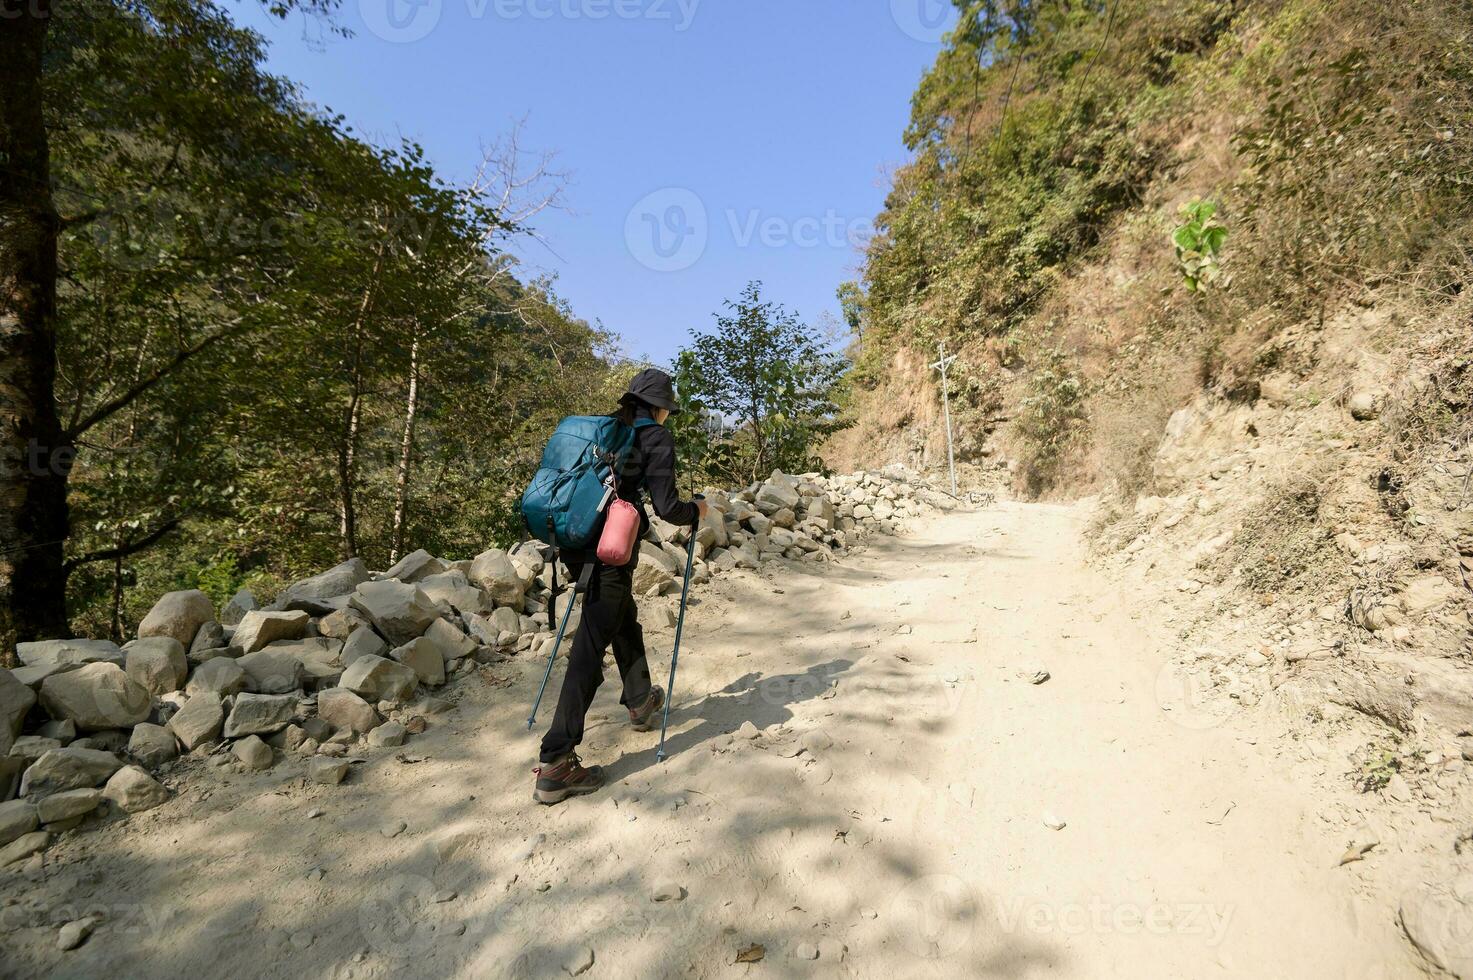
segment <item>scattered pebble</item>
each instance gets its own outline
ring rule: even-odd
[[[682,886],[672,880],[661,880],[655,884],[651,892],[651,900],[655,902],[680,901],[686,897],[686,891]]]
[[[1044,825],[1050,829],[1056,831],[1064,829],[1067,825],[1066,821],[1050,811],[1044,811],[1042,818]]]
[[[819,959],[820,951],[817,945],[810,943],[801,943],[795,948],[794,953],[795,958],[802,960],[808,960],[810,961]]]
[[[391,839],[404,832],[407,828],[407,823],[401,820],[391,822],[382,827],[380,832],[384,836]]]
[[[97,920],[93,917],[87,917],[66,923],[61,927],[58,933],[58,945],[61,950],[68,951],[77,948],[91,935]]]

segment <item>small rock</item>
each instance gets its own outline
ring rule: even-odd
[[[396,821],[392,821],[381,828],[381,834],[385,837],[391,839],[403,833],[407,828],[407,822],[400,820]]]
[[[817,945],[805,942],[798,945],[794,951],[794,957],[798,959],[811,961],[819,959],[820,951]]]
[[[161,766],[178,756],[178,744],[173,734],[164,727],[147,723],[141,723],[133,729],[127,748],[129,754],[146,765],[153,767]]]
[[[407,736],[406,727],[396,722],[387,722],[371,730],[366,737],[369,744],[378,747],[390,747],[403,745]]]
[[[844,961],[847,952],[847,946],[838,939],[831,937],[825,937],[819,940],[818,946],[820,957],[823,961],[836,963]]]
[[[65,952],[77,948],[90,936],[96,926],[96,919],[91,916],[65,923],[58,932],[58,947]]]
[[[735,734],[737,738],[750,740],[761,736],[761,731],[749,720],[742,723]]]
[[[81,817],[94,812],[102,802],[103,796],[100,790],[93,788],[82,788],[55,793],[39,801],[36,807],[37,816],[41,823],[50,825]]]
[[[156,807],[168,799],[168,790],[144,770],[136,766],[125,766],[117,771],[108,781],[102,794],[128,813],[137,813]]]
[[[1044,811],[1042,818],[1044,825],[1050,829],[1056,831],[1064,829],[1067,825],[1066,821],[1049,811]]]
[[[343,781],[349,768],[349,762],[319,755],[311,759],[308,764],[308,777],[315,782],[329,785],[337,785]]]
[[[274,756],[270,746],[254,734],[236,742],[232,748],[234,755],[250,769],[258,771],[270,768],[274,761]]]
[[[651,900],[655,902],[680,901],[684,899],[687,893],[683,887],[671,880],[661,880],[655,884],[651,892]]]
[[[833,743],[832,738],[824,731],[820,729],[815,729],[804,733],[800,740],[803,749],[811,755],[824,751],[831,747]]]
[[[29,800],[11,800],[0,804],[0,846],[6,845],[23,836],[36,830],[39,822],[38,807]]]
[[[37,854],[47,846],[50,840],[50,834],[45,831],[36,831],[23,835],[4,847],[0,849],[0,867],[7,866]]]
[[[298,950],[305,950],[311,947],[315,941],[315,937],[311,932],[305,931],[300,931],[290,934],[290,942],[293,947]]]

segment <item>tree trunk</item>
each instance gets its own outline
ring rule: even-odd
[[[344,411],[344,425],[339,447],[340,540],[343,559],[347,560],[358,556],[356,509],[357,454],[363,392],[363,373],[362,369],[363,335],[373,304],[386,248],[381,244],[353,324],[349,399]]]
[[[44,123],[42,59],[51,12],[51,0],[33,0],[6,13],[0,35],[0,167],[5,168],[0,184],[0,656],[9,657],[15,642],[64,634],[67,628],[64,547],[69,528],[67,492],[74,450],[59,421],[55,404],[56,342],[55,327],[59,221],[51,193],[48,136]]]
[[[401,451],[396,474],[396,498],[393,522],[390,562],[397,562],[403,553],[408,494],[419,389],[419,365],[418,354],[419,340],[417,332],[412,339],[408,391],[406,403]]]

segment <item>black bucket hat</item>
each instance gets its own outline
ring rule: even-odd
[[[681,408],[676,400],[673,382],[668,374],[658,369],[650,368],[640,372],[631,380],[625,398],[632,397],[653,407],[665,409],[672,415],[681,414]]]

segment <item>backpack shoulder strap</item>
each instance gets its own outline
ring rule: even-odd
[[[642,417],[634,420],[632,424],[634,429],[638,429],[659,424],[650,418]]]

